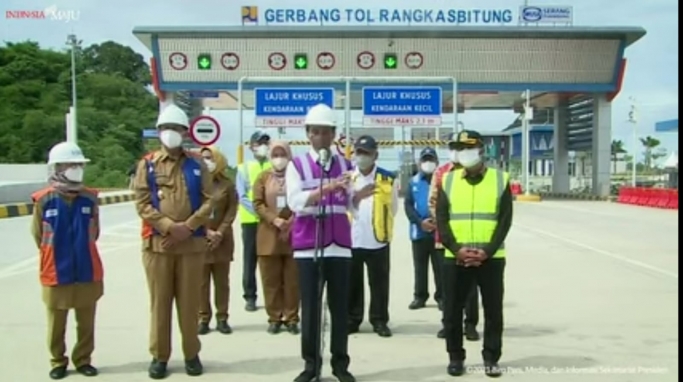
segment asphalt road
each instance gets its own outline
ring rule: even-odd
[[[609,382],[672,382],[678,380],[678,212],[595,202],[546,202],[515,205],[514,229],[508,239],[508,261],[506,277],[504,356],[500,363],[509,373],[504,377],[526,382],[568,381]],[[106,291],[98,309],[97,346],[93,361],[102,371],[98,381],[147,381],[148,298],[139,248],[139,221],[130,202],[102,207],[103,235],[100,242],[105,265]],[[434,336],[440,326],[440,313],[433,304],[420,311],[406,309],[412,297],[412,264],[406,219],[399,211],[392,257],[391,325],[396,335],[385,340],[372,334],[368,323],[350,340],[351,370],[361,381],[390,382],[445,381],[453,379],[444,374],[447,361],[444,342]],[[29,217],[0,220],[0,307],[0,381],[38,382],[47,380],[49,366],[45,335],[45,318],[37,276],[36,250],[28,232]],[[266,334],[266,317],[263,309],[250,314],[243,310],[241,283],[241,250],[238,246],[232,272],[231,323],[235,332],[227,337],[214,332],[202,338],[202,357],[207,370],[201,381],[227,381],[256,382],[291,381],[301,369],[299,337],[284,333],[275,336]],[[471,380],[487,379],[477,367],[481,366],[480,353],[481,342],[467,343],[469,373],[460,379]],[[191,380],[184,373],[176,329],[171,380]],[[68,330],[69,345],[73,345],[74,327]],[[327,363],[322,373],[331,381]],[[68,380],[84,379],[73,373]],[[240,237],[238,224],[234,237]]]

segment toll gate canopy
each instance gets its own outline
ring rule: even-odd
[[[373,131],[400,126],[410,127],[408,138],[441,139],[444,134],[458,128],[457,115],[467,110],[523,110],[525,100],[519,94],[529,91],[534,113],[543,110],[552,115],[554,167],[569,167],[569,151],[589,151],[593,159],[593,193],[607,195],[610,186],[611,101],[619,94],[626,68],[625,49],[645,35],[645,30],[638,27],[477,27],[459,26],[455,29],[439,27],[390,27],[368,26],[283,27],[239,26],[235,27],[136,27],[133,32],[153,53],[152,67],[154,88],[161,101],[167,102],[180,93],[207,94],[205,105],[220,109],[236,109],[248,113],[242,123],[258,126],[301,126],[306,109],[319,101],[345,111],[344,120],[352,137]],[[569,192],[569,175],[564,170],[553,173],[553,192]],[[351,112],[362,111],[362,118],[352,122]],[[395,140],[395,134],[385,134],[378,139]]]

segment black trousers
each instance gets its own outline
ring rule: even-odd
[[[413,241],[412,244],[414,275],[414,300],[426,301],[430,298],[429,291],[429,280],[428,273],[429,263],[431,262],[433,276],[435,287],[434,300],[438,302],[442,300],[442,273],[443,251],[435,248],[435,241],[433,236],[429,236]]]
[[[370,290],[369,320],[372,326],[375,327],[387,324],[389,320],[390,246],[388,245],[379,249],[362,249],[358,248],[352,249],[352,261],[350,290],[348,323],[350,327],[357,327],[362,323],[364,316],[364,298],[365,294],[364,281],[364,268],[367,267],[368,278]]]
[[[318,299],[319,291],[318,277],[321,271],[324,281],[327,285],[327,298],[331,322],[330,345],[332,370],[347,370],[350,360],[348,353],[348,330],[347,326],[350,272],[351,268],[351,260],[346,258],[324,258],[322,262],[322,268],[311,259],[297,259],[301,302],[301,351],[306,370],[315,372],[316,358],[318,351],[316,344],[316,337],[320,331],[317,321],[318,315],[322,308]]]
[[[243,272],[242,276],[243,292],[243,298],[248,301],[257,299],[257,288],[256,275],[257,261],[256,236],[258,223],[246,223],[241,225],[242,231],[243,257]]]
[[[444,259],[444,312],[443,317],[447,351],[451,360],[465,360],[466,354],[463,345],[463,309],[472,290],[471,286],[475,282],[479,287],[481,294],[484,313],[484,328],[482,358],[487,361],[498,362],[502,352],[504,279],[505,259],[491,259],[486,261],[479,267],[473,267],[467,268],[456,264],[454,259]]]

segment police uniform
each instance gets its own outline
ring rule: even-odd
[[[199,375],[204,371],[198,356],[201,348],[196,321],[200,306],[200,297],[207,243],[205,225],[209,223],[212,210],[213,179],[205,165],[197,155],[185,151],[169,150],[164,146],[158,151],[146,155],[139,163],[134,181],[137,212],[143,221],[142,236],[143,261],[150,294],[151,314],[149,349],[153,359],[149,369],[150,378],[159,379],[166,377],[168,359],[171,355],[171,341],[173,306],[175,302],[181,336],[186,371],[190,375]],[[156,125],[162,127],[167,123],[188,127],[187,116],[174,105],[165,108]],[[174,224],[184,224],[191,232],[190,238],[170,246],[165,244]]]
[[[265,155],[256,160],[246,162],[239,167],[236,179],[236,183],[239,200],[239,219],[241,226],[243,250],[243,272],[242,276],[243,290],[243,297],[246,302],[245,310],[249,311],[256,311],[257,287],[256,277],[257,259],[257,234],[259,218],[254,209],[253,202],[253,190],[255,181],[263,171],[270,169],[272,166]],[[252,145],[267,145],[270,140],[270,136],[260,132],[256,132],[251,137],[250,141]]]
[[[100,232],[99,209],[98,194],[96,190],[80,187],[71,191],[60,189],[58,185],[52,185],[31,195],[34,205],[31,232],[39,251],[40,264],[39,277],[42,287],[42,299],[47,309],[48,327],[48,345],[51,357],[51,370],[49,376],[53,379],[63,379],[70,359],[65,356],[66,350],[65,339],[69,309],[75,311],[77,341],[72,351],[72,361],[79,373],[88,376],[95,376],[99,372],[90,363],[95,344],[95,318],[97,302],[103,294],[103,268],[96,242]],[[64,142],[54,146],[50,152],[49,165],[53,166],[87,162],[77,145],[69,142]],[[50,176],[51,182],[60,172],[55,168],[54,173]]]
[[[352,262],[349,305],[349,333],[357,333],[364,317],[364,268],[367,267],[370,290],[369,320],[375,333],[382,337],[389,337],[393,334],[388,326],[389,318],[390,254],[390,244],[393,234],[393,224],[398,205],[398,192],[395,174],[376,165],[374,156],[378,147],[374,138],[370,136],[361,136],[356,141],[354,149],[358,156],[369,163],[358,163],[353,175],[353,185],[356,192],[369,185],[374,185],[374,194],[359,201],[352,210]],[[361,169],[364,164],[368,169]]]
[[[447,351],[450,359],[448,374],[461,375],[464,371],[465,351],[463,347],[462,314],[472,282],[476,282],[480,288],[484,310],[484,337],[482,354],[486,375],[497,376],[501,373],[498,363],[502,351],[505,250],[504,242],[510,228],[512,219],[512,197],[509,186],[509,175],[501,170],[485,167],[482,156],[483,142],[481,135],[473,131],[461,131],[455,140],[460,162],[465,168],[450,171],[444,175],[437,197],[436,208],[437,225],[445,251],[444,257],[444,327]],[[464,248],[478,251],[476,257],[470,258],[470,254],[460,256],[459,251]],[[472,161],[473,151],[478,151],[478,162]]]
[[[463,168],[458,161],[457,154],[455,148],[457,133],[451,133],[448,138],[449,152],[449,161],[437,169],[431,181],[429,193],[429,206],[431,216],[436,220],[436,203],[438,191],[442,186],[442,182],[444,175],[454,170]],[[466,339],[473,341],[477,341],[480,337],[476,328],[479,321],[479,291],[475,281],[470,288],[464,311],[464,331]],[[435,247],[438,258],[443,259],[444,255],[444,248],[442,244],[438,230],[434,234]],[[443,328],[437,334],[438,338],[445,339],[445,332]],[[443,310],[443,303],[438,299],[439,309]],[[436,300],[442,296],[435,296]]]

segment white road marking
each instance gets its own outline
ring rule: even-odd
[[[625,257],[602,249],[591,246],[575,240],[571,239],[543,230],[520,224],[515,224],[516,227],[520,227],[532,232],[578,247],[616,260],[635,266],[652,271],[678,280],[678,274],[659,268],[643,262]]]

